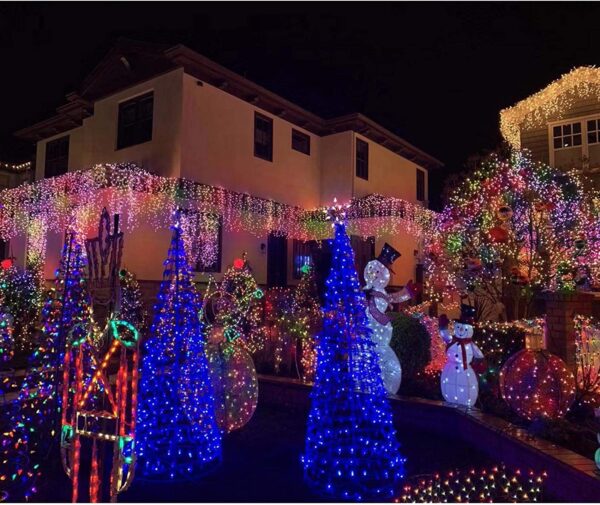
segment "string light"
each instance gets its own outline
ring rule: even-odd
[[[574,321],[576,352],[576,379],[580,394],[580,401],[585,404],[589,404],[595,407],[600,407],[600,323],[591,316],[575,315]]]
[[[543,500],[543,486],[547,476],[546,472],[537,473],[532,470],[525,472],[518,470],[510,470],[502,465],[490,468],[474,469],[467,471],[451,471],[444,474],[437,473],[431,476],[412,478],[414,482],[405,486],[401,497],[396,499],[395,503],[473,503],[512,503],[537,502]]]
[[[370,337],[366,316],[366,299],[360,288],[354,264],[354,256],[344,223],[334,224],[335,238],[332,245],[332,267],[326,283],[323,329],[318,338],[316,377],[312,392],[303,459],[305,481],[318,492],[330,496],[351,500],[383,499],[392,497],[397,484],[404,475],[404,459],[401,455],[392,420],[392,414],[383,383],[374,344]]]
[[[507,360],[500,372],[499,381],[501,396],[513,410],[522,417],[530,421],[539,418],[548,418],[555,419],[564,417],[575,399],[575,378],[561,359],[544,350],[533,350],[525,349],[515,354]]]
[[[150,337],[145,346],[146,353],[142,363],[137,430],[140,472],[145,478],[174,480],[192,477],[215,467],[221,457],[221,433],[217,426],[213,392],[210,382],[202,325],[198,317],[200,308],[199,299],[191,281],[192,275],[185,253],[179,217],[177,212],[171,229],[173,233],[155,311],[155,315]]]
[[[594,66],[583,66],[575,68],[568,73],[564,74],[545,88],[513,106],[502,110],[500,114],[500,130],[503,136],[514,149],[521,149],[521,130],[545,125],[549,120],[562,118],[565,112],[573,106],[576,100],[588,98],[600,99],[600,69]]]
[[[25,162],[16,164],[4,162],[0,162],[0,169],[18,173],[27,171],[32,168],[32,163],[29,161]]]
[[[450,300],[456,295],[475,294],[486,313],[486,318],[507,317],[517,319],[526,313],[534,294],[543,290],[562,291],[585,290],[600,282],[600,200],[595,192],[584,190],[584,178],[574,173],[565,174],[533,161],[527,152],[513,152],[509,160],[493,156],[484,163],[452,194],[449,204],[439,216],[425,247],[427,280],[426,290],[433,301]],[[506,307],[502,304],[509,298],[513,306]]]

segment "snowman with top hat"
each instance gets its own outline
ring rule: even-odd
[[[446,315],[442,314],[439,319],[440,334],[447,345],[446,355],[447,359],[441,375],[441,390],[446,401],[470,407],[474,405],[478,396],[478,378],[471,365],[473,359],[484,359],[483,353],[472,340],[473,332],[473,324],[475,317],[475,308],[466,304],[461,304],[461,314],[460,319],[455,319],[451,333],[449,329],[449,321]]]
[[[401,383],[402,372],[400,363],[396,354],[390,346],[393,330],[390,317],[385,313],[391,304],[406,301],[414,297],[417,287],[410,281],[400,292],[388,294],[385,289],[390,280],[391,265],[401,254],[386,242],[379,256],[375,259],[368,262],[364,270],[364,277],[366,285],[364,289],[367,297],[367,307],[366,311],[372,339],[375,344],[383,379],[384,385],[388,393],[393,394],[397,393]]]

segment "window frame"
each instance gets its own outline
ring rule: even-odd
[[[355,176],[364,180],[369,181],[369,143],[357,137],[355,147]],[[366,154],[366,159],[359,158],[360,147],[364,147]],[[359,162],[364,162],[364,168],[359,170]]]
[[[117,126],[116,145],[115,150],[120,150],[152,141],[153,137],[154,117],[154,90],[150,90],[126,99],[118,103],[117,118]],[[152,111],[149,117],[138,118],[142,103],[147,101],[151,98]],[[131,105],[136,105],[135,109],[136,117],[134,121],[125,125],[125,115],[124,110]],[[149,134],[142,134],[146,130],[139,125],[150,120]],[[130,128],[134,131],[130,135],[131,139],[127,138],[125,132],[124,128]]]
[[[273,118],[265,115],[255,110],[254,117],[254,156],[265,161],[273,162],[274,129]],[[260,121],[267,123],[270,127],[270,131],[268,132],[270,135],[270,141],[268,145],[268,153],[264,155],[257,151],[257,146],[262,145],[258,143],[257,138],[258,125]]]
[[[218,215],[219,226],[218,229],[218,252],[217,259],[215,263],[215,269],[211,269],[201,266],[197,257],[193,264],[192,271],[195,273],[205,274],[220,273],[222,272],[223,244],[223,219],[221,215]],[[200,217],[198,214],[198,218]]]
[[[574,121],[565,122],[558,124],[552,126],[552,147],[555,151],[574,148],[583,147],[583,120],[572,120]],[[562,140],[560,144],[564,144],[564,140],[567,136],[572,139],[572,145],[561,145],[561,147],[556,147],[554,142],[558,139]],[[575,144],[574,139],[578,135],[580,138],[580,144]],[[579,131],[575,133],[575,126],[579,124]],[[557,137],[555,129],[560,129],[560,133]],[[569,132],[565,132],[565,128],[569,127]]]
[[[64,174],[68,172],[68,168],[70,149],[70,133],[46,142],[45,147],[44,172],[44,178],[56,177]],[[48,157],[49,150],[49,146],[60,143],[66,143],[66,154],[65,154],[51,158]],[[56,165],[58,161],[64,161],[64,170],[61,168],[57,171],[56,166],[49,166],[49,161],[55,165]]]
[[[600,144],[600,131],[598,131],[598,141],[590,144],[588,141],[588,121],[597,120],[600,124],[600,114],[595,113],[583,116],[579,116],[571,118],[565,118],[547,123],[548,139],[549,163],[551,166],[555,166],[555,152],[570,149],[581,149],[581,158],[589,159],[589,147]],[[581,134],[582,140],[581,145],[557,148],[554,148],[554,127],[563,125],[576,123],[577,122],[581,123]]]
[[[306,155],[309,156],[311,155],[311,139],[309,135],[294,128],[292,128],[291,137],[291,149]],[[295,136],[300,138],[306,142],[306,150],[301,149],[297,148],[294,144],[294,140]]]
[[[313,252],[318,246],[318,241],[314,240],[303,241],[297,239],[293,239],[292,244],[292,278],[299,281],[302,277],[301,269],[306,263],[301,265],[297,264],[296,258],[300,256],[310,257],[309,265],[314,269],[314,263]]]
[[[416,167],[416,200],[419,202],[426,202],[427,200],[426,179],[426,175],[425,171],[418,167]],[[418,183],[422,180],[422,186]],[[422,198],[419,197],[422,192]]]

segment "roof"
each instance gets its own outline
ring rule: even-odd
[[[500,111],[500,129],[504,138],[513,148],[520,148],[520,132],[524,128],[539,126],[551,119],[560,119],[563,112],[573,103],[573,99],[594,96],[600,99],[600,69],[594,66],[584,66],[575,68],[568,73],[564,74],[559,78],[540,91],[519,102],[513,106]]]
[[[213,85],[315,134],[321,136],[344,131],[355,131],[425,168],[432,169],[441,168],[443,163],[365,116],[357,113],[331,119],[325,119],[291,102],[181,44],[170,46],[129,40],[121,38],[84,80],[79,91],[66,95],[67,103],[57,108],[57,115],[16,132],[17,137],[34,142],[56,135],[82,125],[83,119],[93,115],[93,102],[136,84],[178,68],[200,80]]]

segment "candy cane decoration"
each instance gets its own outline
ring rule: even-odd
[[[69,334],[69,340],[64,359],[63,378],[63,402],[61,444],[61,457],[64,469],[73,483],[72,501],[77,503],[79,491],[79,468],[82,438],[92,439],[91,469],[89,481],[89,502],[96,503],[102,500],[102,484],[101,480],[105,443],[113,443],[113,456],[109,490],[110,501],[115,502],[118,494],[128,488],[133,480],[136,460],[135,445],[135,427],[137,411],[137,395],[139,348],[139,335],[137,329],[126,321],[110,319],[103,333],[111,338],[110,347],[101,360],[96,356],[92,337],[93,329],[82,324],[75,326]],[[117,357],[118,363],[115,387],[111,385],[108,372],[109,366]],[[85,337],[75,338],[76,330],[85,331]],[[90,361],[86,370],[86,357]]]

